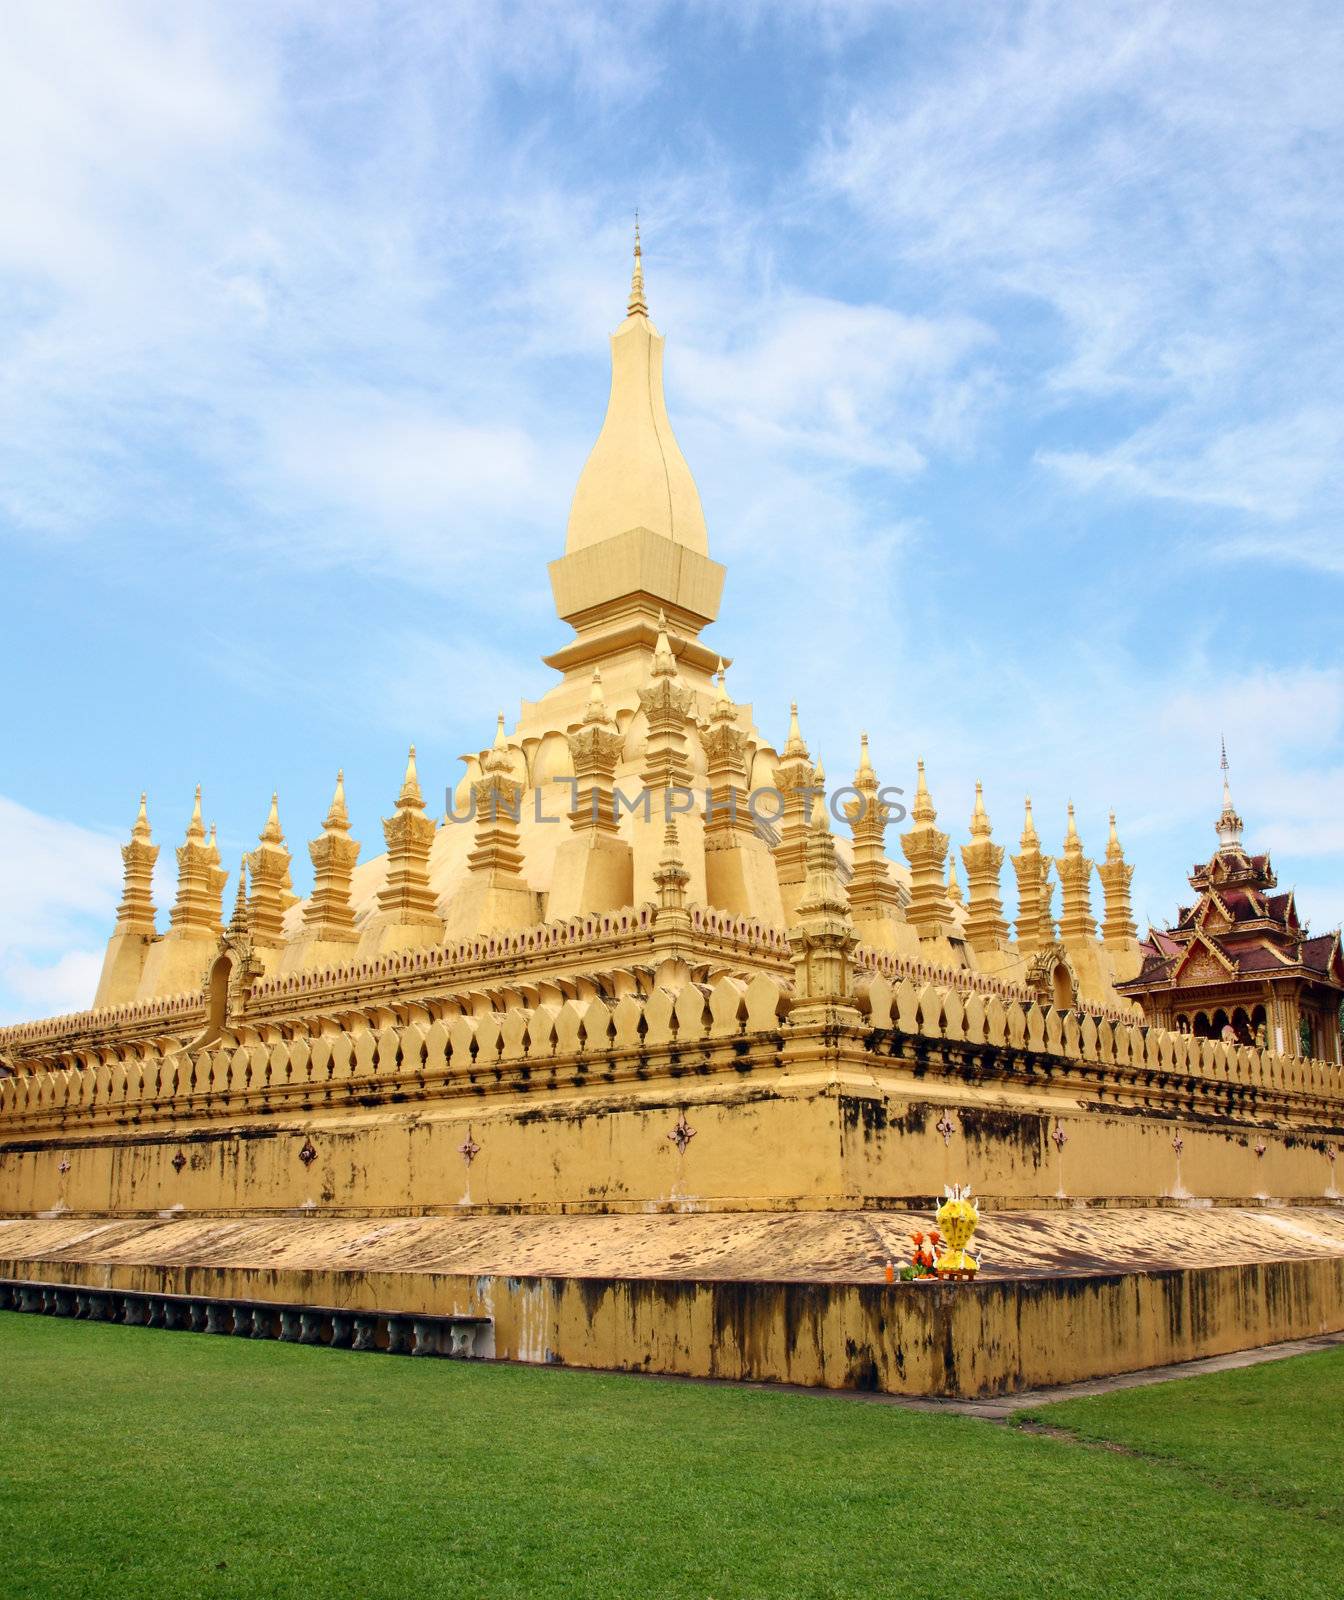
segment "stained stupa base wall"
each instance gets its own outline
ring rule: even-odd
[[[7,1303],[80,1315],[120,1317],[119,1295],[149,1297],[125,1320],[186,1323],[183,1308],[230,1307],[229,1328],[253,1332],[252,1308],[315,1307],[347,1314],[382,1313],[377,1339],[387,1344],[391,1323],[421,1316],[477,1320],[489,1334],[475,1348],[521,1362],[927,1395],[983,1396],[1082,1380],[1344,1329],[1344,1255],[1164,1267],[1005,1273],[968,1284],[929,1284],[705,1274],[706,1239],[685,1238],[692,1270],[641,1276],[648,1234],[631,1237],[634,1271],[585,1271],[585,1261],[606,1267],[625,1224],[669,1226],[679,1219],[605,1218],[617,1235],[601,1240],[583,1218],[535,1218],[521,1236],[512,1219],[414,1219],[401,1239],[395,1222],[357,1237],[326,1219],[273,1218],[124,1223],[91,1229],[74,1221],[0,1222],[0,1281],[98,1291],[96,1305],[50,1291],[11,1292]],[[731,1266],[774,1248],[778,1267],[797,1272],[811,1239],[807,1218],[795,1217],[743,1247],[727,1228]],[[1171,1214],[1131,1213],[1127,1230],[1133,1249],[1156,1245]],[[551,1259],[552,1271],[461,1270],[512,1252],[521,1265],[541,1250]],[[327,1313],[311,1319],[309,1343],[333,1338],[335,1322]],[[265,1317],[273,1336],[293,1337],[294,1318]],[[1330,1216],[1314,1221],[1324,1234],[1344,1232]],[[1013,1219],[1041,1240],[1041,1229],[1026,1215]],[[839,1224],[845,1234],[866,1224],[851,1214]],[[166,1314],[163,1298],[172,1296],[178,1315]],[[389,1241],[380,1264],[378,1236]]]

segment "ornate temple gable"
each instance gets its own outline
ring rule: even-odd
[[[1195,985],[1226,981],[1239,975],[1239,969],[1235,962],[1228,958],[1212,939],[1198,932],[1172,968],[1169,982],[1178,985]]]

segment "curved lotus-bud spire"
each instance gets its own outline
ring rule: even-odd
[[[273,791],[268,818],[260,836],[261,843],[278,844],[283,844],[283,835],[278,815],[278,791]]]
[[[217,839],[217,825],[213,820],[210,826],[209,831],[208,846],[216,863],[219,859],[219,853]]]
[[[732,721],[736,714],[736,708],[729,696],[726,687],[726,668],[721,657],[717,663],[715,700],[710,716],[717,721]]]
[[[497,715],[497,726],[491,748],[482,762],[482,771],[489,773],[502,773],[509,772],[512,766],[505,729],[505,716],[501,710]]]
[[[674,819],[669,816],[666,822],[663,843],[663,852],[653,875],[658,892],[660,909],[673,912],[681,910],[685,904],[689,875],[682,857],[677,827]]]
[[[668,419],[663,382],[664,341],[648,318],[642,278],[642,251],[637,251],[628,315],[611,337],[612,377],[607,411],[601,430],[579,478],[570,508],[565,549],[568,556],[639,528],[707,558],[708,534],[698,489]]]
[[[348,832],[349,818],[346,801],[342,768],[338,770],[336,784],[329,810],[323,824],[324,830],[336,832]]]
[[[949,901],[956,905],[964,904],[963,897],[955,865],[955,855],[948,854],[948,872],[946,886],[946,894]]]
[[[140,796],[139,807],[136,818],[131,830],[132,839],[148,841],[152,838],[151,830],[147,814],[147,792],[142,792]]]
[[[1020,841],[1021,848],[1025,850],[1039,846],[1040,840],[1034,825],[1031,799],[1028,795],[1025,801],[1025,817],[1023,830]]]
[[[830,831],[829,818],[825,792],[826,778],[824,766],[819,762],[814,769],[813,793],[810,798],[809,827],[818,828],[826,832]]]
[[[423,796],[419,785],[415,744],[409,746],[408,759],[402,785],[397,801],[398,808],[408,807],[415,808],[423,808]]]
[[[969,827],[972,838],[978,839],[991,837],[992,827],[984,803],[982,781],[977,781],[975,787],[975,801]]]
[[[810,760],[810,755],[807,746],[802,736],[799,723],[797,701],[791,701],[788,734],[780,756],[785,760]]]
[[[639,225],[636,216],[634,236],[634,255],[631,286],[626,315],[647,317],[649,313],[645,292],[642,262],[642,252]]]
[[[1069,801],[1067,807],[1067,823],[1065,845],[1066,851],[1074,851],[1081,852],[1082,846],[1076,824],[1075,809],[1072,801]]]

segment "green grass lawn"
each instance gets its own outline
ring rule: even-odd
[[[0,1594],[6,1596],[301,1597],[484,1596],[941,1597],[1338,1597],[1344,1590],[1341,1417],[1344,1350],[1038,1410],[1038,1420],[1126,1448],[1110,1450],[975,1420],[842,1399],[576,1372],[395,1358],[0,1312]]]

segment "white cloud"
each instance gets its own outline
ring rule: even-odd
[[[121,866],[116,842],[96,832],[38,813],[0,795],[0,1020],[22,1020],[37,1004],[58,1013],[91,1004],[101,957],[101,944],[110,932],[121,887]]]

